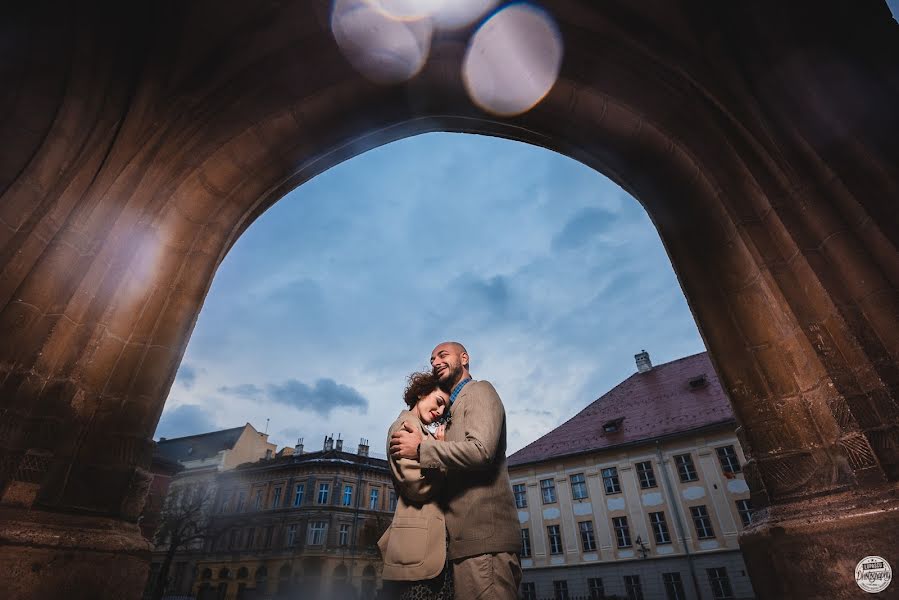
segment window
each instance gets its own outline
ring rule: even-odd
[[[369,507],[372,511],[378,509],[379,505],[379,488],[372,488],[370,492]]]
[[[522,585],[522,600],[537,600],[535,582],[523,582]]]
[[[697,533],[698,539],[714,538],[714,533],[709,515],[706,506],[702,505],[689,508],[691,513]]]
[[[696,470],[690,454],[685,454],[681,455],[675,455],[675,460],[680,480],[683,482],[694,481],[698,480],[698,478]]]
[[[657,486],[656,479],[655,479],[651,461],[636,463],[636,469],[641,489],[653,488]]]
[[[746,499],[742,499],[735,502],[744,527],[749,526],[752,522],[752,508],[750,500]]]
[[[353,488],[351,485],[345,485],[344,487],[342,503],[343,506],[348,507],[352,506],[352,502]]]
[[[726,568],[721,567],[715,568],[707,569],[708,578],[713,594],[714,600],[727,600],[733,598],[733,594],[727,573]]]
[[[304,484],[297,484],[295,488],[295,493],[293,506],[301,506],[303,502],[304,496],[304,488],[305,488]]]
[[[601,578],[588,578],[588,591],[590,600],[601,600],[605,598],[603,582]]]
[[[553,580],[554,594],[554,600],[569,600],[567,581],[563,580]]]
[[[628,600],[643,600],[642,586],[638,575],[624,575],[625,589]]]
[[[328,502],[330,487],[330,483],[322,483],[319,485],[318,498],[318,504],[327,504]]]
[[[593,523],[592,521],[583,521],[578,524],[581,538],[583,551],[588,552],[596,550],[596,546]]]
[[[274,532],[274,526],[268,526],[265,531],[263,542],[263,548],[270,548],[272,544]]]
[[[246,541],[246,548],[253,548],[255,540],[255,528],[251,527],[247,530]]]
[[[339,538],[338,542],[340,546],[347,546],[349,543],[349,538],[350,524],[344,523],[340,524],[339,531]]]
[[[619,493],[621,490],[616,467],[612,467],[610,468],[602,469],[602,475],[606,494],[610,494]]]
[[[679,572],[675,572],[671,573],[663,573],[663,581],[666,593],[666,600],[686,600],[687,596],[686,595],[681,577]]]
[[[236,509],[236,512],[243,512],[245,508],[246,495],[246,491],[240,491],[238,494]]]
[[[273,499],[272,504],[272,508],[278,508],[281,502],[282,488],[281,486],[276,486],[274,489]]]
[[[631,547],[631,541],[627,519],[626,517],[614,517],[612,520],[614,529],[616,534],[617,546],[621,548]]]
[[[397,503],[397,496],[395,490],[391,490],[389,494],[389,511],[393,513],[396,509]]]
[[[716,448],[719,461],[723,472],[726,473],[737,473],[741,472],[741,467],[734,448],[732,445]]]
[[[221,503],[219,508],[219,512],[223,513],[229,509],[229,505],[231,501],[232,491],[228,490],[224,492],[223,491]]]
[[[286,546],[291,547],[295,545],[296,540],[296,536],[297,524],[292,524],[287,527],[286,536]]]
[[[544,504],[555,503],[556,501],[555,484],[553,479],[545,479],[540,481],[542,496]]]
[[[649,514],[650,521],[656,544],[667,544],[671,543],[671,540],[664,513],[662,512],[654,512]]]
[[[570,480],[572,492],[572,499],[577,500],[588,498],[587,488],[584,474],[576,474],[571,476]]]
[[[262,506],[263,498],[263,490],[256,490],[256,493],[254,503],[254,510],[260,510]]]
[[[549,540],[550,554],[562,554],[562,543],[559,525],[551,525],[547,527],[547,531]]]
[[[324,543],[326,526],[326,522],[320,521],[310,522],[308,537],[307,540],[309,545],[320,545]]]
[[[229,538],[230,537],[228,545],[229,549],[236,549],[238,545],[239,533],[239,529],[231,529]]]
[[[526,484],[516,484],[513,486],[513,490],[515,501],[516,507],[520,509],[523,508],[527,508]]]
[[[521,553],[521,557],[526,558],[531,556],[531,542],[530,540],[529,529],[525,528],[521,528],[521,540],[522,546]]]

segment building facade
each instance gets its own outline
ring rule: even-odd
[[[736,423],[729,403],[705,352],[654,367],[645,352],[637,355],[638,372],[592,403],[572,419],[509,457],[509,469],[522,532],[523,599],[571,597],[686,600],[691,599],[745,599],[754,597],[736,538],[753,517],[748,488],[742,472],[743,453],[735,433]]]
[[[343,451],[342,441],[326,437],[321,451],[305,452],[302,444],[282,451],[273,457],[242,465],[232,470],[218,474],[209,538],[202,557],[197,562],[191,592],[200,600],[215,598],[221,600],[294,598],[361,599],[374,598],[380,586],[381,561],[376,542],[389,525],[397,501],[386,460],[369,456],[367,441],[363,440],[355,453]]]
[[[190,594],[195,575],[197,558],[203,553],[205,533],[211,513],[212,503],[217,494],[218,475],[242,464],[274,456],[276,445],[269,442],[267,434],[259,432],[249,422],[244,426],[172,439],[160,438],[154,456],[154,465],[177,465],[177,474],[168,481],[164,470],[160,468],[159,482],[155,470],[151,488],[157,487],[166,492],[162,504],[156,498],[145,510],[145,518],[151,521],[154,531],[166,524],[166,520],[195,508],[198,513],[190,518],[196,521],[197,534],[186,544],[173,544],[171,536],[151,536],[155,544],[144,597],[175,596]],[[164,574],[160,582],[160,569]]]

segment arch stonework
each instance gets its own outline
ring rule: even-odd
[[[138,598],[149,553],[136,525],[148,484],[153,431],[215,270],[240,233],[286,192],[331,166],[383,143],[429,131],[458,131],[501,136],[557,150],[610,176],[644,205],[658,229],[738,419],[748,484],[760,517],[739,539],[759,598],[838,598],[854,591],[853,566],[866,555],[894,552],[899,533],[899,209],[899,28],[882,1],[694,3],[680,0],[650,2],[547,0],[542,4],[559,24],[565,50],[559,80],[541,103],[521,117],[493,117],[470,104],[461,82],[460,65],[470,30],[437,35],[423,71],[408,83],[384,87],[364,80],[342,57],[329,31],[328,1],[245,2],[230,0],[161,3],[41,2],[0,9],[0,71],[6,92],[0,98],[0,480],[0,565],[9,574],[8,598]]]

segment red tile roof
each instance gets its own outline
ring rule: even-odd
[[[510,456],[508,460],[509,467],[644,441],[717,424],[734,422],[734,415],[729,401],[720,385],[707,353],[705,352],[656,366],[646,373],[636,373],[593,402],[570,420]],[[603,425],[622,418],[617,432],[611,433],[604,432]],[[707,383],[694,388],[690,384],[690,380],[705,374]]]

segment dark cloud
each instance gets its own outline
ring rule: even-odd
[[[270,384],[265,387],[270,399],[277,402],[303,410],[311,410],[323,416],[327,416],[336,408],[360,408],[362,413],[367,412],[368,400],[352,387],[336,383],[333,379],[324,378],[315,382],[314,387],[294,379],[290,379],[281,384]]]
[[[551,244],[553,251],[576,249],[583,246],[596,236],[613,228],[618,220],[618,215],[600,208],[589,207],[581,210],[563,226],[560,232],[553,237]]]
[[[364,413],[368,410],[368,400],[352,387],[337,383],[332,379],[324,378],[316,381],[313,386],[294,379],[289,379],[282,383],[271,383],[261,386],[254,384],[241,384],[233,386],[224,386],[217,388],[219,392],[247,399],[265,399],[302,410],[310,410],[326,417],[336,408],[358,408]]]
[[[186,389],[191,389],[196,381],[197,374],[197,370],[188,364],[186,363],[182,363],[179,368],[176,377],[176,383],[181,385]]]
[[[173,438],[202,433],[218,429],[211,413],[200,405],[186,404],[164,411],[158,424],[155,436],[160,437]]]
[[[217,389],[219,392],[247,399],[256,399],[261,398],[264,394],[264,390],[260,387],[254,384],[240,384],[233,386],[223,386]]]

